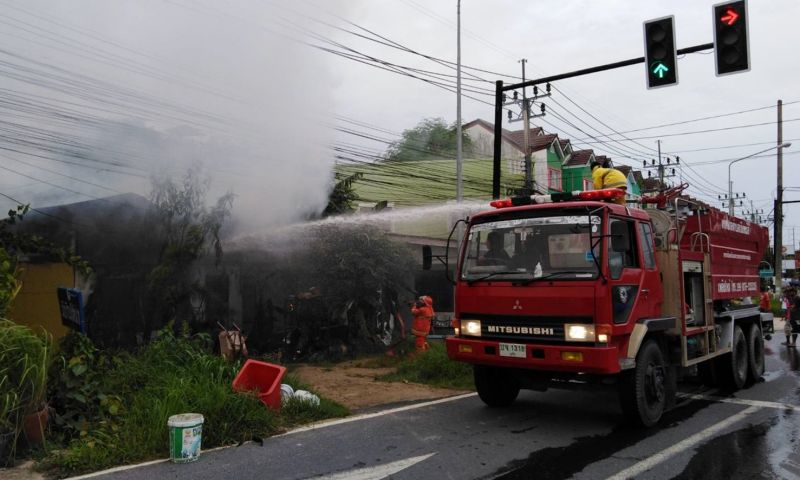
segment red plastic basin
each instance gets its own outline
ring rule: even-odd
[[[279,410],[281,406],[281,381],[286,372],[286,368],[282,366],[250,359],[248,359],[237,374],[232,384],[233,389],[237,391],[256,391],[261,402],[274,410]]]

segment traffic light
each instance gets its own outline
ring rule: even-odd
[[[718,76],[750,70],[749,61],[749,49],[747,37],[747,12],[745,0],[740,0],[713,5],[714,31],[714,45],[716,65],[716,75]]]
[[[674,16],[669,16],[644,22],[645,62],[647,70],[647,85],[649,89],[678,84],[676,49],[674,26]]]

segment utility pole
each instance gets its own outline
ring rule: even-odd
[[[659,177],[659,181],[660,183],[659,187],[663,192],[664,188],[664,170],[662,165],[661,148],[661,139],[657,140],[658,150]]]
[[[776,288],[782,288],[782,233],[783,221],[782,206],[783,190],[782,147],[783,143],[782,126],[783,119],[782,112],[782,100],[777,100],[777,130],[777,191],[774,209],[774,243],[775,267]]]
[[[525,189],[527,195],[533,194],[533,187],[532,170],[530,146],[530,110],[526,92],[526,88],[523,88],[522,94],[523,100],[523,139],[525,151],[524,159],[525,177]],[[525,65],[528,60],[524,58],[519,61],[522,66],[522,81],[525,82]]]
[[[672,163],[672,158],[667,157],[665,162],[661,152],[661,140],[657,140],[658,150],[658,162],[653,158],[650,164],[645,160],[643,162],[643,168],[648,170],[648,178],[652,178],[651,170],[657,169],[656,175],[659,181],[659,190],[663,192],[666,186],[665,180],[676,176],[675,166],[676,167],[680,166],[680,157],[675,157],[675,163]]]
[[[463,196],[462,163],[462,129],[461,125],[462,121],[461,116],[461,59],[460,36],[460,6],[461,0],[457,0],[457,5],[457,110],[456,129],[457,139],[456,192],[456,197],[457,203],[461,203]]]

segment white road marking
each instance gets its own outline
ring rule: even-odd
[[[414,457],[389,463],[387,464],[347,471],[331,475],[312,477],[309,479],[318,480],[380,480],[406,469],[435,455],[435,453]]]
[[[95,477],[108,474],[115,473],[156,464],[164,463],[168,463],[171,459],[159,459],[136,464],[119,466],[104,470],[67,478],[64,480],[81,480]],[[236,445],[227,445],[208,449],[202,449],[200,454],[204,454],[220,450],[229,448]]]
[[[726,403],[764,408],[769,408],[781,410],[787,410],[800,411],[800,406],[784,403],[766,401],[752,400],[736,398],[725,398],[699,394],[680,394],[679,392],[678,397],[687,399],[708,401],[722,403]]]
[[[669,448],[647,458],[627,468],[608,478],[608,480],[623,480],[635,477],[651,469],[658,464],[663,462],[671,457],[689,449],[715,435],[722,430],[742,420],[762,407],[756,406],[751,406],[746,409],[683,440]]]
[[[455,401],[476,396],[478,393],[469,393],[426,402],[413,404],[372,413],[357,415],[336,420],[326,421],[297,428],[286,432],[282,434],[273,436],[272,438],[284,436],[302,432],[324,428],[328,427],[387,415],[426,407],[438,404]]]
[[[305,431],[314,430],[336,425],[348,423],[381,416],[415,409],[448,402],[459,400],[477,395],[477,393],[468,393],[426,402],[418,403],[367,414],[358,415],[330,421],[324,421],[291,430],[279,435],[275,435],[269,438],[280,437]],[[70,477],[65,480],[81,480],[118,472],[129,470],[156,464],[169,462],[169,459],[162,459],[142,463],[117,467],[74,477]],[[206,450],[202,449],[202,453],[206,453],[238,446],[240,445],[229,445]]]

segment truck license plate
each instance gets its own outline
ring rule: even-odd
[[[517,344],[499,343],[499,352],[500,356],[508,357],[525,358],[526,356],[526,352],[525,345]]]

